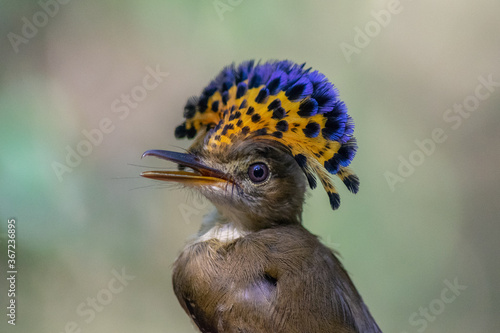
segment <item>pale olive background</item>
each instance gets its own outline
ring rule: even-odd
[[[290,59],[321,71],[336,84],[353,117],[360,148],[352,166],[361,178],[360,192],[355,196],[339,185],[343,205],[335,212],[330,210],[325,192],[317,188],[308,198],[304,214],[305,226],[342,254],[342,260],[384,332],[415,332],[424,326],[409,323],[413,313],[438,302],[447,279],[468,287],[422,330],[426,332],[496,332],[499,326],[499,184],[500,178],[499,87],[455,130],[442,118],[446,110],[473,94],[482,75],[500,83],[500,5],[499,1],[401,0],[401,10],[348,62],[341,49],[342,42],[354,45],[355,29],[373,25],[372,12],[388,8],[388,1],[233,1],[221,0],[230,8],[220,16],[213,1],[72,1],[60,6],[56,14],[15,52],[7,36],[11,33],[21,34],[24,16],[29,20],[42,9],[36,1],[0,1],[0,217],[1,221],[0,332],[64,332],[68,322],[75,322],[82,332],[195,332],[189,319],[178,304],[171,287],[171,265],[188,237],[195,232],[209,205],[192,193],[138,177],[144,167],[173,167],[162,161],[139,158],[147,148],[183,150],[190,142],[174,140],[173,130],[182,120],[182,109],[188,97],[197,94],[226,64],[251,59]],[[9,217],[17,218],[17,326],[6,324],[6,224]],[[391,190],[383,174],[397,172],[400,156],[406,159],[418,148],[413,141],[429,139],[434,128],[443,128],[447,137],[404,181]],[[114,128],[79,164],[59,180],[51,164],[65,162],[68,146],[74,149],[84,138],[82,131],[96,129],[103,118],[109,118]],[[149,66],[170,73],[124,120],[111,110],[113,101],[141,84]],[[135,278],[88,323],[75,310],[86,298],[104,294],[115,270],[123,269]]]

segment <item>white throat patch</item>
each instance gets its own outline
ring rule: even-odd
[[[232,223],[225,223],[223,224],[217,224],[198,237],[194,242],[202,242],[214,239],[224,243],[230,242],[245,236],[249,233],[237,229]]]

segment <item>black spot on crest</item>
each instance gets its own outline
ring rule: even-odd
[[[236,98],[238,99],[242,97],[247,93],[248,89],[248,87],[246,83],[244,82],[240,82],[238,85],[236,94]]]
[[[260,121],[261,120],[261,116],[259,114],[256,114],[252,115],[252,119],[251,117],[252,122],[256,123]]]
[[[222,86],[222,91],[227,91],[233,86],[233,82],[231,81],[225,81]]]
[[[261,104],[266,103],[267,100],[269,95],[269,91],[264,86],[259,92],[256,98],[255,97],[255,102]]]
[[[300,167],[303,168],[306,166],[307,162],[307,157],[304,155],[302,154],[298,154],[294,156],[294,157]]]
[[[309,117],[314,116],[317,112],[318,108],[318,104],[316,100],[312,98],[310,98],[301,102],[299,106],[299,110],[297,114],[302,117]]]
[[[340,197],[338,193],[332,192],[327,192],[329,197],[330,204],[333,210],[335,210],[339,208],[340,204]]]
[[[222,101],[224,105],[226,105],[229,99],[229,93],[230,92],[226,91],[222,93]]]
[[[325,139],[330,140],[337,140],[339,139],[341,134],[340,132],[341,126],[342,124],[338,121],[337,121],[333,118],[328,118],[325,124],[325,126],[322,130],[322,134]]]
[[[304,135],[309,138],[313,138],[317,137],[320,131],[320,126],[318,123],[314,122],[309,122],[303,130]]]
[[[241,103],[239,107],[239,109],[243,109],[247,107],[248,104],[246,99],[244,99]]]
[[[262,77],[258,74],[254,74],[250,80],[249,83],[249,89],[256,88],[260,86],[262,81]]]
[[[239,119],[241,116],[241,112],[239,111],[235,111],[237,112],[232,113],[229,118],[229,121],[231,121],[235,119]]]
[[[267,130],[266,128],[262,128],[260,129],[256,131],[255,130],[255,135],[258,136],[267,135]]]
[[[283,107],[279,107],[275,109],[274,108],[272,118],[275,119],[283,119],[285,117],[286,113],[285,109]]]
[[[273,136],[277,138],[281,138],[283,137],[283,133],[279,131],[276,131],[272,133]]]
[[[224,127],[222,132],[221,135],[226,135],[228,131],[234,129],[234,125],[232,124],[226,124]]]
[[[278,93],[278,90],[281,82],[281,78],[280,77],[276,77],[276,78],[272,80],[267,84],[267,88],[272,96]]]
[[[215,101],[212,103],[211,110],[215,112],[218,111],[219,107],[219,101]]]
[[[196,106],[198,101],[198,97],[192,96],[194,97],[189,98],[184,109],[184,116],[186,119],[190,119],[194,117],[196,112]]]
[[[324,162],[324,166],[327,171],[332,174],[336,174],[338,171],[340,167],[338,163],[334,157],[331,158],[331,159]]]
[[[281,100],[279,99],[274,99],[268,106],[268,110],[272,110],[277,108],[281,106]]]
[[[174,134],[176,138],[181,139],[179,138],[184,138],[187,134],[186,124],[184,123],[176,127],[175,132]]]
[[[208,106],[207,105],[208,101],[208,97],[206,96],[202,96],[198,101],[198,112],[203,113],[207,110]]]
[[[299,99],[303,92],[305,88],[305,85],[301,84],[290,87],[286,92],[285,94],[291,101]]]
[[[284,132],[288,131],[289,125],[288,127],[288,122],[284,120],[280,120],[276,125],[276,129],[279,131]]]
[[[359,178],[355,175],[349,175],[343,179],[343,182],[350,192],[351,192],[355,194],[358,192],[359,188],[359,183],[360,185]]]
[[[202,94],[208,98],[208,97],[213,95],[217,90],[217,87],[213,85],[209,85],[203,90]]]
[[[311,189],[315,189],[317,185],[317,183],[316,179],[313,174],[309,172],[305,172],[307,180],[308,180],[309,185]]]
[[[188,128],[186,135],[188,139],[191,139],[195,137],[197,133],[197,131],[194,127],[193,125],[189,130]]]

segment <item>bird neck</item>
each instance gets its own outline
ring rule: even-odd
[[[224,243],[230,242],[237,239],[245,236],[251,232],[241,227],[239,223],[235,223],[228,219],[220,213],[218,209],[214,209],[213,211],[204,216],[201,227],[194,240],[195,243],[208,241],[214,239]]]
[[[264,219],[258,219],[258,214],[251,214],[239,212],[234,212],[229,206],[216,206],[213,211],[204,216],[200,229],[196,236],[196,242],[206,241],[210,239],[216,239],[223,242],[229,242],[238,238],[243,237],[250,233],[264,229],[280,225],[286,225],[301,224],[301,220],[300,215],[294,218],[290,219],[275,221]]]
[[[286,209],[286,207],[278,207],[271,209],[267,207],[264,209],[261,207],[251,207],[241,209],[230,205],[224,204],[220,205],[215,202],[215,206],[221,217],[221,220],[231,222],[240,229],[252,232],[280,225],[301,224],[302,206],[297,204]]]

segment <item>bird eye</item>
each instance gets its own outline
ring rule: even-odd
[[[248,170],[248,174],[250,179],[253,183],[261,183],[265,181],[269,176],[269,169],[267,165],[263,163],[255,163],[250,166]]]

